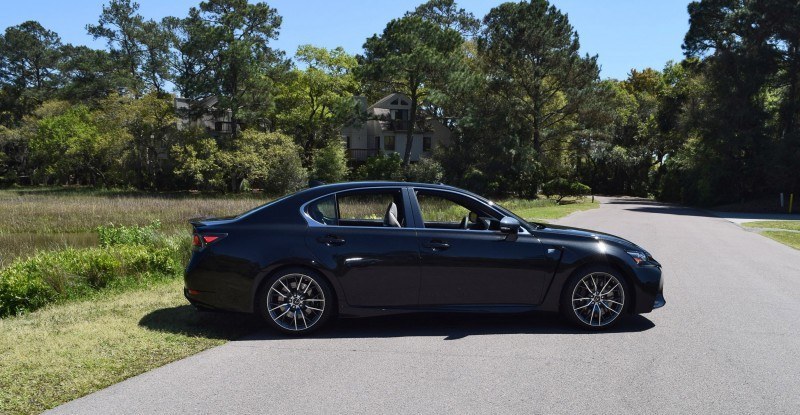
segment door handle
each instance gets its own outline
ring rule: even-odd
[[[439,240],[433,240],[423,246],[434,251],[440,251],[447,250],[450,246],[447,242]]]
[[[335,246],[342,245],[345,243],[345,239],[339,238],[338,236],[332,235],[325,235],[327,236],[317,238],[317,241],[328,246]]]

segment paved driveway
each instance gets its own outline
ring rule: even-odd
[[[282,339],[266,331],[159,368],[55,409],[52,413],[293,413],[617,413],[797,413],[800,409],[800,252],[703,212],[632,199],[607,199],[600,209],[574,214],[560,223],[618,234],[645,246],[665,266],[667,306],[644,316],[628,318],[615,332],[590,334],[574,331],[552,316],[410,316],[340,321],[311,339]]]

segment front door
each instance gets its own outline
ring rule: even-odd
[[[419,285],[419,255],[415,229],[409,227],[406,218],[407,204],[401,188],[379,188],[381,189],[340,192],[309,204],[306,212],[312,220],[307,233],[306,244],[320,263],[334,272],[344,291],[346,302],[353,306],[386,307],[412,307],[418,305]]]
[[[546,258],[544,249],[536,237],[523,229],[515,241],[506,240],[506,236],[498,231],[489,230],[491,221],[501,219],[502,215],[480,201],[455,193],[424,189],[415,191],[417,202],[416,206],[425,228],[420,230],[418,238],[421,258],[420,270],[421,278],[420,305],[457,305],[502,304],[532,305],[540,303],[545,289],[553,274],[555,264]]]

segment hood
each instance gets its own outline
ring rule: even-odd
[[[569,235],[581,237],[597,239],[617,244],[626,248],[645,251],[641,247],[623,238],[614,235],[596,231],[550,224],[540,224],[545,227],[538,230],[541,231],[551,232],[555,234]]]

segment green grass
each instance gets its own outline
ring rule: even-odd
[[[750,222],[743,223],[743,226],[750,228],[771,229],[783,229],[787,230],[800,231],[800,221],[756,221]]]
[[[513,212],[526,220],[540,222],[546,222],[563,217],[575,212],[598,208],[600,204],[589,200],[565,199],[560,205],[551,199],[537,199],[533,200],[517,199],[508,199],[510,200],[498,201],[497,203]]]
[[[755,221],[743,223],[742,226],[758,230],[760,234],[796,249],[800,249],[800,221]]]
[[[786,245],[796,249],[800,249],[800,232],[778,231],[762,231],[761,234]]]
[[[85,300],[49,306],[29,314],[0,320],[0,414],[31,414],[40,412],[167,363],[224,343],[254,330],[259,325],[254,317],[247,315],[216,313],[197,313],[182,297],[182,281],[173,280],[125,292],[106,292]]]

